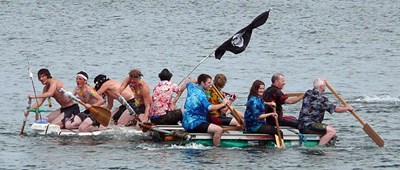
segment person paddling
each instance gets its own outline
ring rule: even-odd
[[[133,91],[134,95],[135,105],[136,105],[138,109],[136,112],[139,116],[142,122],[148,122],[150,113],[150,107],[151,99],[149,87],[147,83],[143,80],[142,79],[143,75],[140,70],[136,69],[132,69],[129,73],[129,75],[124,78],[124,80],[119,87],[117,92],[120,93],[129,86],[132,91]]]
[[[113,104],[115,99],[119,100],[118,99],[120,95],[122,96],[133,109],[137,110],[137,106],[135,104],[134,99],[134,95],[131,89],[128,88],[128,87],[123,90],[119,94],[118,89],[121,85],[120,81],[108,79],[106,75],[100,74],[99,75],[95,77],[94,81],[95,85],[95,89],[100,96],[104,95],[103,94],[107,96],[107,107],[110,111],[113,107]],[[112,120],[114,124],[119,125],[129,126],[130,125],[133,120],[134,122],[135,117],[134,115],[130,115],[128,112],[124,112],[128,109],[122,104],[118,107],[118,109],[112,112]]]
[[[320,139],[319,145],[325,145],[335,136],[336,132],[332,125],[329,125],[322,122],[324,118],[325,110],[332,114],[334,112],[342,113],[343,112],[351,111],[354,109],[350,106],[337,106],[330,102],[327,97],[323,96],[322,93],[325,92],[326,86],[326,80],[321,78],[316,78],[313,83],[314,88],[311,90],[309,90],[305,93],[303,101],[301,110],[299,114],[299,129],[301,133],[315,133],[323,135]]]
[[[294,104],[298,102],[303,98],[304,94],[301,95],[297,97],[290,97],[286,94],[282,92],[282,90],[286,84],[285,78],[284,74],[280,73],[274,73],[271,79],[272,85],[269,87],[264,91],[263,98],[265,102],[275,102],[276,106],[276,112],[278,115],[278,121],[280,126],[289,126],[293,128],[298,128],[298,123],[299,125],[297,118],[293,116],[284,116],[284,114],[282,106],[284,104]],[[275,119],[273,118],[267,118],[267,122],[270,124],[275,125]],[[268,106],[266,111],[269,112],[273,112],[274,109],[272,107]]]
[[[99,130],[100,124],[94,117],[90,115],[90,108],[93,106],[100,106],[105,103],[105,100],[96,92],[94,88],[89,85],[88,82],[89,77],[87,73],[83,71],[81,71],[76,74],[76,82],[77,86],[75,88],[72,94],[85,103],[86,103],[85,106],[86,110],[85,111],[78,114],[75,118],[74,122],[81,122],[78,128],[80,132],[90,132],[94,131]]]
[[[277,113],[273,112],[266,112],[266,109],[264,101],[262,98],[263,93],[265,89],[265,83],[260,80],[255,80],[252,85],[250,89],[246,104],[245,117],[246,130],[247,132],[258,133],[269,134],[273,135],[278,134],[278,132],[277,128],[270,124],[266,122],[266,118],[273,118],[278,116]],[[271,107],[275,107],[275,103],[274,102],[270,102],[266,104]],[[281,136],[283,136],[283,134],[280,130]]]
[[[38,71],[38,78],[40,82],[44,85],[42,94],[36,96],[31,94],[27,96],[30,99],[38,98],[38,101],[32,105],[31,109],[37,109],[44,103],[45,99],[49,97],[53,97],[62,107],[53,112],[46,116],[47,121],[53,124],[59,125],[62,128],[73,129],[79,127],[73,122],[75,116],[80,112],[78,104],[68,97],[63,95],[58,89],[65,88],[63,83],[58,79],[52,77],[50,72],[47,68],[43,68]]]
[[[231,95],[230,94],[222,92],[221,90],[225,87],[227,80],[226,76],[223,74],[216,74],[214,78],[213,83],[215,85],[216,89],[211,88],[211,89],[205,91],[207,96],[208,101],[212,104],[218,104],[222,102],[222,99],[228,96],[229,95],[229,100],[228,104],[232,104],[233,101],[236,100],[237,96],[236,94]],[[236,126],[240,126],[240,125],[237,120],[227,116],[228,115],[229,115],[231,111],[226,107],[223,107],[223,108],[213,111],[208,112],[207,116],[208,122],[216,124],[221,126],[223,125],[228,126],[226,125]],[[220,97],[219,96],[217,91],[214,90],[219,90],[223,94],[223,98]],[[239,114],[243,115],[242,113]]]

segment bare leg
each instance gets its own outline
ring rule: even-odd
[[[232,119],[229,124],[229,125],[234,126],[239,126],[239,124],[235,118],[232,118]]]
[[[56,118],[55,117],[52,121],[48,121],[52,124],[53,124],[61,126],[62,124],[62,122],[61,122],[64,117],[64,113],[59,114]]]
[[[79,126],[78,128],[80,132],[91,132],[96,131],[100,129],[98,126],[93,126],[93,122],[90,118],[86,118]]]
[[[209,133],[213,133],[213,142],[214,146],[220,146],[220,144],[222,132],[223,129],[219,126],[214,124],[210,124],[207,131]]]
[[[128,110],[126,110],[121,116],[118,121],[118,125],[124,125],[124,126],[129,124],[133,119],[134,121],[134,116],[129,114]]]
[[[74,117],[73,115],[73,121],[69,120],[65,122],[65,128],[68,129],[78,129],[79,125],[83,122],[82,121],[80,117],[75,115]]]
[[[335,135],[336,134],[336,130],[331,126],[333,125],[329,125],[325,128],[327,128],[327,132],[324,136],[323,135],[320,139],[319,145],[324,145],[328,143]]]
[[[49,114],[45,117],[48,122],[51,122],[61,114],[60,111],[60,109],[58,109],[54,111]]]

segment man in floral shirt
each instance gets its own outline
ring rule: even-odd
[[[326,110],[330,113],[336,112],[340,113],[353,110],[352,106],[337,106],[330,102],[327,97],[321,95],[325,90],[326,80],[319,78],[315,79],[313,83],[314,87],[312,90],[308,90],[305,94],[303,99],[302,106],[299,116],[299,129],[301,133],[315,133],[323,135],[320,139],[319,145],[325,145],[335,136],[336,132],[332,125],[329,125],[322,123],[324,116]]]
[[[175,107],[172,103],[172,97],[174,92],[178,93],[184,90],[186,83],[180,86],[169,81],[173,75],[165,67],[158,75],[161,81],[154,87],[153,91],[153,95],[151,99],[150,114],[150,118],[151,122],[160,125],[177,125],[182,119],[182,109],[175,109]]]

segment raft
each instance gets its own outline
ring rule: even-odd
[[[185,145],[190,143],[194,143],[203,145],[208,146],[213,146],[212,135],[208,133],[191,133],[185,132],[181,126],[177,125],[155,125],[148,128],[150,137],[156,142],[173,144],[180,145]],[[275,139],[273,135],[254,133],[248,133],[241,130],[232,130],[232,131],[223,132],[220,145],[223,147],[252,147],[257,146],[274,147],[276,146]],[[283,133],[283,137],[284,143],[286,147],[299,146],[305,146],[310,147],[318,145],[320,139],[320,135],[314,134],[304,134],[300,133],[297,129],[283,126],[281,130]],[[334,146],[336,142],[336,137],[329,143]]]
[[[77,129],[61,129],[60,126],[53,124],[48,123],[46,120],[38,120],[33,123],[30,128],[31,128],[32,133],[36,135],[59,136],[89,136],[110,135],[114,135],[117,133],[129,134],[138,133],[144,133],[140,130],[135,129],[137,128],[132,127],[110,126],[104,129],[96,131],[90,132],[81,132]]]

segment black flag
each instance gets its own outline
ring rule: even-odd
[[[229,51],[235,54],[239,54],[245,50],[251,38],[252,30],[264,24],[267,20],[269,16],[269,10],[265,12],[264,12],[258,16],[247,26],[239,31],[215,50],[215,58],[220,60],[226,51]]]

